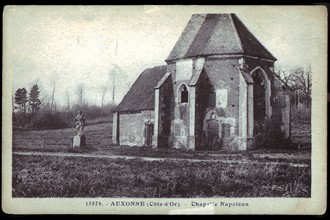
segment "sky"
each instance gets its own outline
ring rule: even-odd
[[[165,60],[171,51],[192,14],[199,13],[235,13],[264,46],[278,59],[274,66],[287,70],[300,66],[317,65],[316,61],[318,57],[322,56],[327,38],[327,14],[325,8],[314,6],[184,6],[10,6],[5,8],[4,15],[3,55],[4,72],[12,77],[12,94],[19,88],[24,87],[29,90],[35,82],[40,86],[42,96],[50,97],[55,82],[55,100],[58,105],[64,106],[68,95],[72,104],[77,101],[76,88],[79,83],[83,83],[85,87],[85,102],[100,105],[101,99],[98,88],[105,85],[111,88],[116,67],[120,68],[115,77],[115,102],[118,104],[139,75],[144,69],[159,65],[166,65]],[[110,103],[113,99],[110,91],[105,98],[105,103]]]

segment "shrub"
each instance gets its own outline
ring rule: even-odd
[[[31,113],[17,112],[18,113],[14,113],[12,119],[13,124],[13,128],[22,127],[20,128],[25,128],[30,125],[33,119],[33,118]]]
[[[255,131],[254,129],[255,135],[255,140],[256,148],[285,148],[289,147],[283,138],[284,136],[279,127],[281,126],[275,124],[280,122],[273,121],[268,119],[262,122],[255,122]]]
[[[311,108],[299,108],[293,107],[291,110],[292,121],[297,122],[303,122],[310,123],[311,121]]]
[[[73,120],[73,119],[76,115],[78,110],[82,111],[83,113],[86,117],[87,121],[88,121],[101,118],[106,117],[112,118],[112,114],[113,110],[115,107],[114,105],[109,104],[102,107],[94,105],[86,105],[88,104],[79,107],[78,105],[73,106],[72,111],[69,112],[72,113],[72,114],[69,119],[69,120]]]
[[[52,113],[47,111],[40,114],[36,119],[33,125],[33,128],[36,129],[56,129],[65,128],[68,126],[67,122],[65,122],[59,113]]]

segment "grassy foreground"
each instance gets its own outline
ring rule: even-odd
[[[136,147],[111,146],[111,134],[112,124],[108,121],[96,121],[85,127],[88,150],[80,152],[84,154],[166,158],[172,158],[172,160],[157,161],[147,161],[140,159],[118,159],[46,156],[28,155],[19,155],[13,154],[13,197],[20,197],[157,197],[180,197],[184,198],[195,197],[310,197],[311,181],[311,134],[310,123],[292,123],[292,140],[301,148],[297,150],[283,150],[279,149],[250,151],[246,153],[238,152],[212,152],[200,151],[193,152],[179,151],[175,149],[155,149]],[[38,152],[42,151],[63,153],[68,151],[71,137],[77,133],[73,127],[64,129],[37,131],[26,131],[14,130],[13,135],[13,151]],[[206,161],[173,160],[174,158],[189,159],[202,159]],[[302,164],[306,166],[290,166],[293,164]]]
[[[68,157],[36,156],[13,155],[13,197],[150,197],[160,198],[173,197],[187,198],[194,197],[310,197],[311,182],[310,178],[311,172],[310,166],[304,167],[294,167],[286,164],[274,163],[263,164],[253,163],[223,163],[219,161],[207,161],[193,162],[188,160],[184,161],[146,161],[139,159],[119,159]]]

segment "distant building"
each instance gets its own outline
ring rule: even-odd
[[[263,138],[278,140],[290,140],[290,101],[289,97],[290,89],[273,71],[274,63],[276,59],[253,35],[244,25],[235,14],[194,14],[191,18],[171,52],[166,60],[167,65],[147,69],[141,74],[118,106],[113,122],[113,142],[119,145],[164,147],[197,150],[214,150],[218,149],[239,150],[248,150],[265,143]]]

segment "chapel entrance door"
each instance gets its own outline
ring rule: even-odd
[[[208,128],[207,126],[208,135],[208,139],[207,150],[218,150],[219,148],[220,137],[219,136],[219,131],[220,127],[219,120],[215,119],[210,119],[208,122]]]
[[[150,123],[145,123],[145,145],[147,146],[151,146],[152,144],[152,140],[153,134],[154,124]]]
[[[253,105],[254,113],[254,127],[253,131],[256,143],[257,142],[258,142],[259,137],[262,138],[262,134],[263,134],[265,129],[266,107],[266,81],[264,76],[261,71],[262,70],[258,70],[251,74],[253,75],[252,76],[254,81],[253,88],[253,99],[254,107]]]

